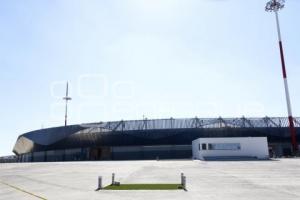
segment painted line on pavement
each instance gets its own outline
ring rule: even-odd
[[[20,188],[9,184],[2,181],[0,181],[0,183],[4,184],[4,185],[8,186],[17,190],[28,194],[35,197],[43,200],[48,200],[46,198],[36,195],[30,192],[24,190]]]

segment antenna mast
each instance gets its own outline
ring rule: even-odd
[[[287,106],[288,115],[290,132],[291,136],[291,141],[293,149],[294,152],[298,151],[298,147],[296,135],[296,130],[294,126],[294,121],[293,119],[291,105],[289,92],[287,78],[284,55],[282,42],[281,35],[280,26],[279,22],[278,11],[284,8],[284,6],[285,0],[270,0],[266,5],[265,10],[268,12],[274,12],[275,14],[277,29],[279,45],[281,62],[282,66],[282,71],[284,83],[286,100]]]

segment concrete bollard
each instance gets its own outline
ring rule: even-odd
[[[181,185],[183,185],[183,181],[184,173],[181,173]]]
[[[110,184],[115,185],[115,173],[112,173],[112,183]]]
[[[97,190],[101,190],[102,188],[102,176],[99,176],[98,179],[98,186]]]

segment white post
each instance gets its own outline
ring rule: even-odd
[[[112,185],[115,185],[115,173],[112,173]]]
[[[182,181],[183,182],[182,186],[185,191],[186,189],[186,178],[187,177],[183,176]]]
[[[101,190],[102,188],[102,176],[99,176],[98,179],[98,186],[97,190]]]
[[[184,190],[186,190],[186,176],[184,176],[184,173],[181,173],[181,185]]]
[[[181,185],[183,185],[183,181],[184,173],[181,173]]]

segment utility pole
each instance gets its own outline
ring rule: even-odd
[[[266,5],[265,10],[268,12],[274,12],[275,14],[277,29],[279,45],[280,55],[282,67],[282,71],[284,83],[285,92],[287,107],[288,114],[289,126],[291,137],[291,141],[294,153],[298,151],[298,147],[296,135],[296,130],[294,125],[294,121],[293,119],[291,105],[289,93],[287,78],[284,55],[282,42],[281,35],[280,26],[279,22],[278,11],[284,8],[284,6],[285,0],[270,0]]]
[[[67,108],[68,104],[68,101],[72,100],[72,98],[68,96],[68,83],[67,81],[66,90],[66,96],[62,98],[64,99],[62,100],[65,100],[65,126],[67,126],[67,118],[68,106]]]

